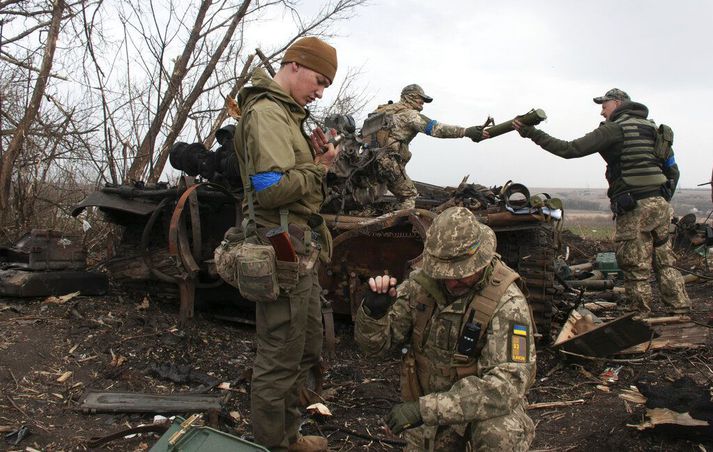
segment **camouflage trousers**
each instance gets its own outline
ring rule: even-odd
[[[316,266],[311,273],[301,276],[296,287],[287,294],[282,293],[275,302],[256,303],[256,337],[257,351],[254,363],[251,387],[251,416],[255,441],[273,451],[284,451],[297,438],[300,421],[299,398],[299,389],[306,381],[309,370],[319,362],[321,352],[323,331],[321,315],[320,287]]]
[[[392,194],[396,197],[399,203],[395,209],[406,209],[415,207],[415,200],[418,195],[417,190],[413,182],[407,174],[405,169],[405,165],[400,163],[394,155],[384,154],[377,158],[380,176],[386,180],[387,187]]]
[[[664,198],[658,196],[639,200],[635,209],[617,216],[615,240],[618,244],[616,254],[618,264],[624,274],[626,294],[634,308],[642,312],[647,312],[651,310],[652,291],[649,282],[652,265],[655,273],[661,298],[664,303],[677,310],[684,310],[690,307],[690,302],[681,273],[673,267],[675,259],[669,238],[669,227],[673,209]]]
[[[523,452],[527,451],[534,438],[535,428],[533,421],[526,414],[522,404],[518,404],[511,414],[471,423],[466,426],[440,426],[436,427],[424,426],[404,431],[404,438],[407,444],[404,450],[408,452],[423,451],[470,451],[485,452],[490,451],[497,452],[504,451]]]

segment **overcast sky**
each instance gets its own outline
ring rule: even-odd
[[[337,85],[348,67],[363,67],[359,85],[373,96],[367,111],[390,99],[397,101],[402,86],[418,82],[434,100],[422,113],[440,122],[465,126],[481,124],[490,113],[498,123],[536,107],[545,110],[549,118],[539,128],[560,139],[573,140],[598,127],[600,107],[591,100],[616,86],[650,109],[650,118],[670,125],[675,133],[676,159],[681,170],[681,187],[691,188],[710,179],[713,153],[713,1],[699,0],[598,1],[594,2],[554,0],[527,1],[455,0],[432,2],[409,0],[375,0],[359,10],[356,17],[340,24],[330,42],[337,48],[339,63]],[[455,185],[468,173],[470,182],[499,186],[510,179],[534,187],[607,187],[604,177],[605,163],[598,154],[568,161],[552,155],[513,132],[478,144],[466,139],[443,140],[420,135],[410,144],[413,157],[406,169],[413,179],[443,185]],[[304,11],[311,11],[323,2],[303,1]]]

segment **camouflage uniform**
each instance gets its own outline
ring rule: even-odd
[[[424,425],[404,431],[408,450],[431,450],[526,451],[534,437],[534,424],[525,411],[525,394],[534,381],[536,370],[532,318],[525,297],[515,283],[508,283],[497,292],[502,296],[494,302],[490,322],[482,326],[484,332],[478,341],[480,351],[472,356],[459,355],[457,346],[471,306],[478,305],[470,301],[502,282],[501,274],[517,275],[504,265],[494,253],[495,234],[488,228],[493,251],[485,259],[484,277],[467,294],[457,297],[451,295],[439,281],[460,263],[440,258],[440,270],[427,265],[424,257],[424,270],[415,270],[397,289],[397,298],[385,317],[376,319],[369,316],[363,306],[358,310],[355,328],[355,340],[367,354],[383,356],[408,344],[415,356],[415,370],[420,388],[420,397],[409,397],[417,401]],[[402,371],[402,394],[408,400],[408,392],[403,389],[410,372],[405,359]],[[428,243],[438,248],[440,237],[434,237],[435,221],[429,230]],[[421,316],[426,305],[435,306],[423,329]],[[440,215],[447,215],[455,209],[462,215],[473,215],[463,208],[450,208]],[[468,244],[470,250],[487,247],[482,243]],[[450,224],[448,230],[457,234],[458,226]],[[452,248],[443,246],[442,251],[451,254]],[[462,277],[454,273],[453,279]]]
[[[378,143],[380,147],[387,147],[389,151],[380,155],[378,159],[379,171],[386,182],[389,190],[399,201],[397,208],[415,208],[415,199],[418,193],[413,182],[406,173],[405,167],[412,155],[409,149],[409,143],[420,133],[439,138],[462,138],[466,129],[462,127],[440,123],[421,114],[422,107],[417,100],[422,99],[426,102],[433,100],[426,95],[421,87],[417,85],[409,85],[402,90],[400,102],[381,105],[371,114],[382,113],[391,114],[393,121],[386,139]]]
[[[652,259],[662,301],[678,311],[685,311],[691,304],[685,289],[685,284],[680,272],[673,267],[675,260],[668,237],[672,207],[661,197],[651,197],[637,201],[637,207],[632,211],[617,215],[615,241],[619,244],[616,253],[618,262],[624,273],[626,292],[635,308],[641,311],[650,311],[651,289],[649,282]]]
[[[654,152],[656,124],[647,118],[649,109],[641,103],[631,102],[627,94],[617,88],[610,90],[605,96],[594,98],[596,104],[615,99],[623,102],[597,129],[580,138],[570,141],[559,140],[532,126],[523,126],[520,133],[554,155],[569,159],[599,153],[607,163],[606,175],[609,185],[608,195],[614,211],[621,195],[631,194],[635,205],[632,211],[616,213],[617,261],[624,274],[627,297],[635,309],[644,312],[650,311],[651,291],[648,282],[652,261],[661,294],[662,301],[673,308],[674,312],[682,312],[690,309],[690,302],[680,272],[672,267],[675,260],[669,241],[668,227],[673,212],[668,202],[675,189],[680,175],[672,150],[662,161]]]
[[[258,226],[265,228],[280,226],[280,209],[287,209],[289,223],[301,229],[308,238],[311,234],[307,223],[311,215],[317,215],[324,198],[324,167],[314,164],[314,154],[302,125],[309,112],[298,104],[262,69],[257,69],[250,85],[242,89],[238,98],[243,116],[235,142],[243,182],[257,174],[276,171],[281,174],[278,182],[255,193],[255,215]],[[306,380],[308,371],[319,363],[322,344],[322,331],[320,289],[316,265],[312,270],[300,275],[296,286],[288,292],[281,291],[277,301],[256,303],[256,336],[257,352],[254,363],[251,386],[251,413],[253,430],[256,442],[273,450],[285,450],[297,440],[300,417],[298,406],[298,391]],[[331,251],[331,237],[323,223],[317,231],[324,259],[328,258]],[[308,249],[303,244],[293,243],[298,254]],[[244,151],[246,147],[250,163],[246,165]]]

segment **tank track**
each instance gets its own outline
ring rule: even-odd
[[[556,250],[555,232],[553,226],[547,223],[540,223],[531,228],[505,231],[496,231],[498,242],[497,249],[506,263],[520,274],[526,286],[528,292],[527,296],[528,302],[531,307],[538,332],[544,341],[549,341],[552,316],[554,292],[554,259]]]

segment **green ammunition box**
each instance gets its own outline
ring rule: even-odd
[[[182,433],[174,438],[177,432],[182,430],[181,424],[186,420],[177,416],[168,431],[162,435],[156,444],[151,448],[149,452],[176,452],[180,451],[185,452],[207,451],[216,452],[269,452],[266,448],[221,431],[209,427],[192,425],[184,429]],[[173,437],[173,444],[169,443]]]
[[[615,274],[619,276],[623,276],[623,275],[617,263],[615,253],[613,252],[606,252],[602,253],[597,253],[595,260],[595,267],[601,271],[607,276],[611,274]]]

